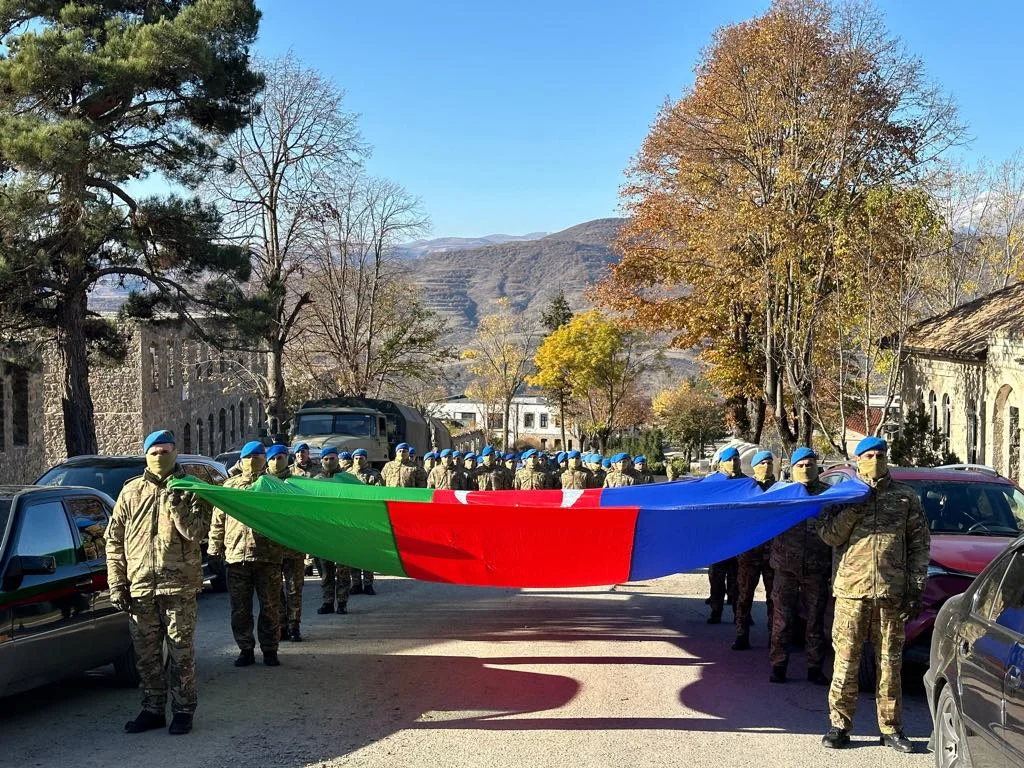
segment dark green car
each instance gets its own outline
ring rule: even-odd
[[[105,560],[104,533],[114,504],[108,495],[88,487],[0,486],[0,697],[4,697],[112,663],[118,681],[132,687],[139,685],[126,614],[115,610],[110,603]]]

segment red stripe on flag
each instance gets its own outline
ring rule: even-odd
[[[628,581],[637,511],[635,507],[577,507],[566,508],[465,504],[440,499],[440,491],[432,504],[388,501],[389,514],[401,562],[410,577],[424,580],[487,586],[522,587],[566,587],[613,584]]]

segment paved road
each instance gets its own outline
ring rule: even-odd
[[[316,616],[318,585],[307,580],[305,631],[310,641],[282,647],[282,667],[234,669],[226,595],[205,594],[200,598],[198,650],[200,705],[193,734],[174,738],[161,731],[128,737],[120,729],[138,710],[137,692],[113,688],[107,674],[95,673],[0,703],[0,743],[6,765],[86,768],[164,764],[183,768],[252,765],[286,768],[311,765],[388,767],[501,766],[610,768],[678,765],[753,766],[924,766],[932,763],[931,755],[902,756],[878,746],[872,697],[861,696],[853,749],[830,753],[818,745],[827,724],[824,690],[805,682],[803,656],[796,657],[790,673],[799,679],[782,686],[768,684],[764,608],[755,614],[754,651],[730,652],[732,626],[706,626],[706,575],[694,574],[607,589],[523,591],[450,587],[398,579],[380,579],[377,597],[352,597],[349,616]],[[908,735],[923,748],[931,728],[919,682],[908,681],[904,707]]]

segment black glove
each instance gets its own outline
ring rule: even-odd
[[[110,590],[110,600],[113,607],[120,612],[128,612],[130,609],[130,594],[128,589],[124,587],[117,587]]]
[[[224,561],[222,555],[214,555],[208,555],[207,561],[210,571],[215,574],[220,572],[224,567]]]

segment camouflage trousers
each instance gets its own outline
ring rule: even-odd
[[[197,616],[196,597],[156,595],[148,597],[132,597],[130,611],[130,627],[142,688],[142,708],[148,712],[165,714],[168,688],[170,689],[172,712],[194,714],[197,703],[196,668],[193,641]],[[165,671],[162,650],[165,642],[168,650],[168,663]]]
[[[260,608],[258,619],[255,623],[261,651],[278,651],[280,635],[280,589],[281,567],[280,563],[246,562],[227,564],[227,583],[231,607],[231,626],[234,638],[240,650],[251,650],[255,649],[253,606],[253,594],[258,599]]]
[[[350,568],[352,586],[368,587],[372,587],[374,582],[374,572],[355,568]]]
[[[828,698],[830,721],[833,726],[844,729],[851,728],[858,698],[858,674],[860,659],[866,642],[870,641],[874,647],[877,665],[876,709],[879,728],[882,735],[901,730],[901,676],[904,639],[904,621],[900,618],[902,600],[889,598],[871,599],[836,598],[833,631],[833,645],[835,656],[833,678]]]
[[[347,603],[352,585],[351,569],[346,565],[318,559],[317,567],[321,575],[322,599],[324,604],[333,604],[337,603],[343,605]]]
[[[280,624],[282,628],[296,629],[301,621],[303,591],[305,576],[305,556],[300,553],[288,551],[282,563],[282,582],[280,596],[281,615]]]
[[[771,629],[769,660],[772,666],[787,665],[789,658],[788,646],[793,640],[793,631],[797,624],[799,607],[802,601],[806,614],[805,648],[808,667],[822,667],[826,655],[825,616],[828,600],[830,595],[828,585],[829,576],[827,572],[802,574],[778,568],[775,572],[772,600],[774,607],[774,616]]]
[[[763,579],[766,595],[767,614],[770,634],[773,621],[773,581],[774,571],[770,564],[770,541],[738,556],[737,576],[738,590],[735,603],[734,617],[737,636],[749,633],[754,596],[759,582]]]
[[[738,588],[737,582],[738,572],[738,565],[737,558],[731,558],[712,565],[709,569],[709,576],[711,595],[711,607],[712,613],[721,615],[727,598],[730,603],[735,606]]]

